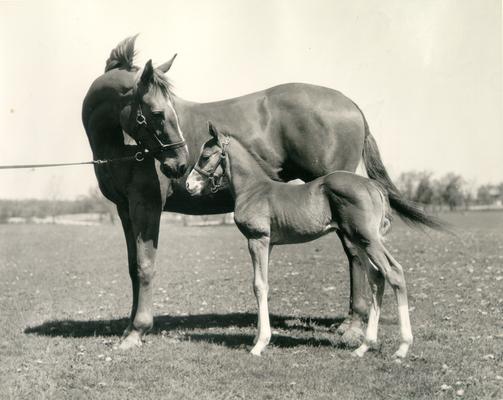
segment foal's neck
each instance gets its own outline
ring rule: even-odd
[[[256,189],[260,183],[268,182],[272,182],[271,178],[266,173],[260,164],[242,144],[240,140],[232,136],[227,150],[230,167],[229,178],[231,189],[235,197]]]

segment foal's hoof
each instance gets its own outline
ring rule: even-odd
[[[392,358],[396,360],[403,359],[406,357],[408,352],[409,346],[408,344],[402,344],[396,352],[394,353]]]
[[[259,340],[258,340],[250,352],[250,354],[254,355],[255,356],[260,356],[266,347],[268,343],[268,342],[265,343]]]
[[[251,355],[257,356],[261,356],[261,354],[262,350],[255,349],[257,348],[255,346],[250,352]]]
[[[141,347],[142,343],[142,341],[140,336],[137,332],[131,331],[128,336],[122,339],[117,349],[123,351],[132,350],[130,349]]]
[[[368,348],[369,347],[364,344],[363,344],[351,353],[353,357],[357,357],[359,358],[363,357],[366,352],[367,352]]]
[[[359,346],[361,344],[364,337],[364,333],[362,329],[359,327],[351,327],[351,328],[345,331],[341,338],[341,342],[346,346],[351,348]]]

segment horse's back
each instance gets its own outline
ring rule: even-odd
[[[365,124],[360,110],[351,100],[338,91],[324,87],[302,83],[287,83],[235,98],[209,103],[187,103],[180,101],[179,113],[182,129],[190,129],[198,140],[193,145],[197,150],[207,135],[207,121],[209,120],[231,132],[252,148],[264,160],[279,172],[279,176],[270,176],[274,179],[287,180],[298,178],[308,181],[336,170],[345,170],[354,171],[361,159],[365,134]]]
[[[353,102],[340,91],[322,86],[304,83],[297,83],[293,82],[274,86],[265,90],[264,93],[271,101],[278,102],[278,104],[287,105],[289,104],[294,107],[307,107],[311,108],[317,105],[326,104],[330,108],[322,111],[334,111],[333,106],[336,106],[339,111],[353,112],[357,110]]]

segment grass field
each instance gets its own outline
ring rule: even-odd
[[[458,238],[434,232],[424,233],[412,230],[397,222],[387,244],[405,268],[415,342],[406,360],[399,364],[390,360],[399,340],[395,305],[391,289],[387,286],[380,328],[380,349],[369,353],[362,359],[355,359],[333,331],[347,311],[348,279],[346,261],[335,234],[305,245],[275,247],[270,270],[270,310],[272,315],[273,339],[269,349],[259,359],[248,354],[255,331],[256,310],[251,281],[252,273],[246,243],[234,226],[204,227],[162,226],[155,285],[155,326],[143,347],[126,354],[113,349],[127,322],[130,305],[130,286],[121,226],[96,226],[0,225],[0,399],[134,399],[478,399],[503,399],[503,213],[490,212],[447,215],[447,219],[457,226]]]

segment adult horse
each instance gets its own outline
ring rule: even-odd
[[[152,283],[162,210],[190,214],[206,214],[230,212],[233,207],[232,197],[227,190],[198,198],[191,197],[185,189],[185,172],[193,166],[201,146],[207,138],[208,120],[233,132],[240,132],[241,141],[261,164],[271,179],[285,181],[297,178],[308,181],[336,170],[355,171],[359,164],[364,165],[368,176],[379,181],[388,190],[391,207],[409,222],[437,227],[436,222],[402,197],[391,181],[382,163],[377,146],[360,109],[350,100],[336,90],[305,84],[287,84],[233,99],[204,104],[187,101],[174,95],[165,74],[170,68],[174,58],[154,69],[150,60],[142,70],[133,64],[135,36],[124,40],[113,49],[106,63],[105,72],[93,82],[83,102],[82,119],[95,158],[120,158],[133,155],[139,150],[148,149],[142,162],[131,161],[96,165],[95,170],[101,192],[117,206],[126,239],[133,298],[130,320],[121,344],[123,349],[141,345],[142,336],[153,326],[152,303]],[[350,266],[350,309],[345,338],[362,334],[361,325],[367,308],[364,292],[366,278],[354,264],[360,262],[356,251],[341,238]]]

